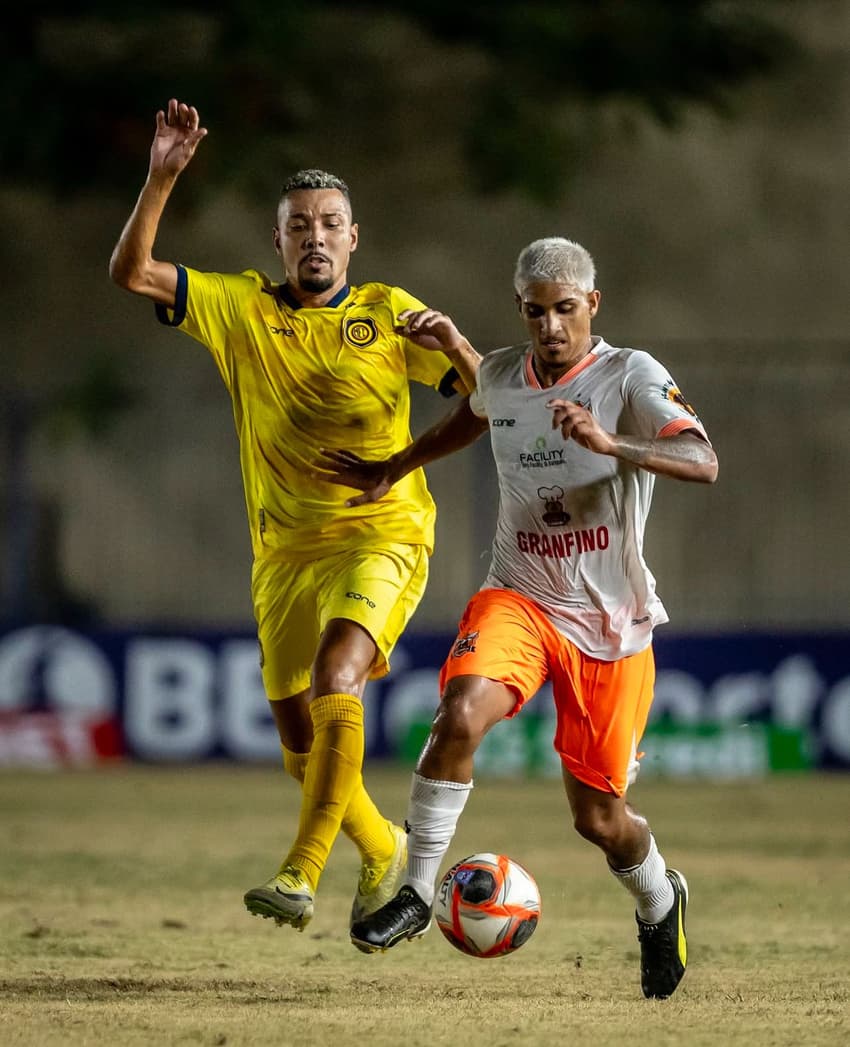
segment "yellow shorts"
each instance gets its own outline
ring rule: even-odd
[[[310,686],[311,669],[320,638],[330,619],[341,618],[357,622],[372,636],[379,650],[370,678],[379,678],[389,672],[389,658],[394,647],[420,601],[427,583],[429,559],[426,546],[389,543],[382,546],[354,548],[313,561],[255,560],[252,575],[252,595],[257,625],[264,685],[269,700],[283,699],[305,690]]]
[[[603,661],[585,654],[559,632],[538,604],[513,591],[485,588],[472,597],[461,619],[458,636],[440,674],[441,694],[448,680],[458,676],[478,675],[502,682],[514,692],[518,701],[509,716],[515,716],[548,679],[552,681],[556,713],[555,747],[565,768],[577,779],[594,788],[622,796],[637,773],[637,746],[644,732],[653,696],[655,673],[652,647],[615,661]]]

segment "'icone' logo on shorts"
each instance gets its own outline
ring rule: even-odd
[[[349,591],[345,594],[347,598],[365,602],[370,609],[374,609],[377,605],[364,595],[353,591]]]

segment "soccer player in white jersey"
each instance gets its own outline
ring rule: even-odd
[[[675,990],[686,968],[685,912],[689,890],[683,875],[667,866],[645,819],[625,800],[635,774],[654,687],[653,628],[668,620],[641,549],[656,474],[710,484],[717,476],[717,459],[701,423],[664,366],[644,351],[613,347],[590,331],[600,304],[593,261],[584,247],[558,237],[530,243],[519,255],[515,277],[516,302],[531,341],[486,354],[479,368],[476,391],[450,415],[390,460],[366,463],[349,452],[326,455],[327,467],[337,481],[364,491],[350,502],[379,498],[407,471],[470,443],[488,426],[498,474],[500,505],[490,568],[484,584],[468,603],[440,678],[441,701],[413,777],[408,810],[408,866],[404,884],[393,899],[351,927],[352,943],[370,953],[422,935],[430,925],[436,878],[472,786],[474,754],[486,732],[502,718],[515,716],[547,680],[552,682],[557,716],[554,745],[561,758],[565,788],[577,832],[603,850],[611,873],[635,899],[644,996],[665,999]]]
[[[407,850],[405,832],[383,817],[365,789],[361,772],[365,745],[362,701],[367,682],[388,672],[390,654],[424,592],[434,531],[434,507],[421,470],[414,470],[381,505],[344,506],[338,487],[316,481],[310,467],[321,448],[344,444],[369,455],[386,455],[409,444],[409,383],[414,380],[444,391],[473,389],[478,356],[449,320],[402,289],[373,282],[351,287],[347,267],[359,240],[346,184],[334,175],[314,169],[298,172],[284,184],[272,241],[281,260],[283,279],[277,283],[261,272],[211,273],[156,259],[152,254],[160,219],[176,181],[206,135],[196,108],[174,99],[157,115],[147,180],[112,254],[109,273],[117,284],[155,303],[159,317],[209,349],[232,399],[254,560],[251,585],[265,688],[281,742],[284,767],[302,786],[298,832],[275,875],[243,896],[248,911],[303,930],[313,915],[315,892],[340,828],[355,843],[363,859],[351,913],[354,921],[391,896]],[[277,803],[269,803],[269,823],[274,825]]]

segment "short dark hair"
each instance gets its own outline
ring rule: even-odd
[[[339,177],[329,172],[319,169],[303,169],[293,174],[285,181],[281,190],[281,198],[293,191],[304,189],[331,189],[340,191],[350,203],[350,195],[348,185]]]

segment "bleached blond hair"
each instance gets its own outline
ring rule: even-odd
[[[590,253],[580,244],[562,237],[547,237],[528,244],[518,255],[513,284],[517,293],[521,294],[529,284],[539,282],[553,282],[562,283],[575,287],[584,292],[595,290],[595,265]]]

